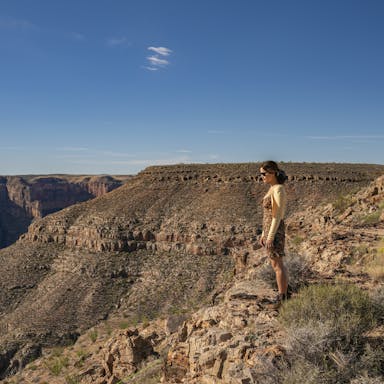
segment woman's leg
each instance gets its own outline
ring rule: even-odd
[[[282,257],[277,257],[279,258],[272,258],[270,259],[272,267],[274,270],[276,276],[276,280],[279,294],[287,294],[288,284],[288,275]]]

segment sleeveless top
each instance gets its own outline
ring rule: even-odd
[[[278,228],[274,238],[274,245],[272,249],[266,249],[269,257],[281,257],[285,256],[284,246],[285,242],[285,225],[284,220],[281,220]],[[264,234],[268,234],[271,225],[272,219],[272,205],[271,196],[267,196],[262,200],[263,212],[263,230]]]

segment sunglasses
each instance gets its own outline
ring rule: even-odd
[[[260,175],[264,177],[265,176],[269,173],[265,172],[260,172]]]

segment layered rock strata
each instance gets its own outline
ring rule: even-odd
[[[0,177],[0,248],[7,246],[16,241],[19,236],[26,231],[28,226],[34,218],[40,218],[76,203],[82,202],[102,195],[122,185],[127,178],[126,176],[117,179],[110,176],[9,176],[5,177]]]
[[[259,164],[221,165],[151,167],[127,182],[124,186],[96,199],[72,206],[34,222],[27,233],[13,246],[0,251],[0,272],[4,277],[0,283],[0,341],[4,349],[0,356],[1,378],[23,367],[31,353],[53,344],[68,343],[89,327],[113,313],[117,313],[129,319],[140,318],[155,318],[170,311],[188,309],[200,306],[213,292],[230,281],[234,271],[246,263],[253,251],[258,248],[258,236],[261,225],[260,201],[267,190],[258,177]],[[290,203],[288,212],[289,216],[311,204],[336,199],[339,195],[367,185],[384,167],[325,164],[307,168],[305,164],[285,164],[284,168],[292,176],[287,186]]]

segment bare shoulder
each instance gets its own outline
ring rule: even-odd
[[[273,191],[276,193],[284,193],[285,191],[285,187],[281,184],[277,184],[273,186]]]
[[[285,188],[282,184],[278,184],[273,187],[272,195],[273,194],[274,199],[279,200],[284,199],[285,201],[286,197],[286,193]]]

